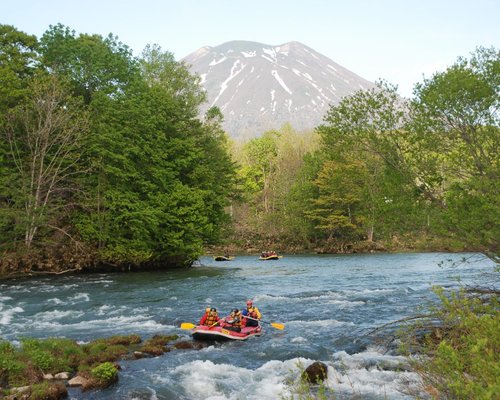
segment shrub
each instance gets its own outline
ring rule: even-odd
[[[424,338],[424,345],[420,350],[425,357],[420,357],[414,361],[414,367],[419,372],[428,388],[433,392],[437,391],[441,399],[493,399],[496,394],[500,392],[500,340],[500,323],[499,304],[496,295],[490,296],[473,296],[463,291],[446,295],[443,289],[434,289],[440,300],[440,305],[434,311],[432,315],[433,320],[428,322],[428,326],[436,325],[436,319],[440,328],[435,328]],[[422,330],[422,323],[413,331]]]
[[[94,380],[93,387],[98,387],[103,388],[108,386],[112,384],[118,380],[118,372],[115,366],[110,362],[106,362],[99,365],[91,370],[91,375]]]
[[[60,383],[52,383],[45,382],[38,384],[31,386],[31,393],[29,399],[32,400],[57,400],[62,399],[67,397],[68,393],[66,388],[64,384]]]

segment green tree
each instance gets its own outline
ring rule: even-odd
[[[364,216],[358,210],[362,200],[362,181],[366,171],[363,164],[359,162],[353,162],[348,164],[331,161],[326,161],[322,166],[314,183],[318,188],[318,198],[312,199],[313,205],[312,210],[307,212],[306,216],[315,222],[315,227],[326,234],[328,242],[334,240],[340,244],[340,251],[344,251],[347,243],[357,239],[359,235],[359,226],[364,222]]]
[[[90,104],[95,93],[103,93],[109,96],[119,94],[137,75],[137,69],[130,49],[111,34],[104,38],[98,35],[81,34],[77,36],[73,30],[61,24],[58,24],[49,28],[42,36],[40,40],[40,49],[44,66],[53,72],[66,76],[73,84],[75,94],[82,96],[86,104]]]
[[[38,56],[37,52],[38,42],[35,36],[24,33],[9,25],[0,25],[0,115],[15,106],[25,97],[29,90],[28,88],[29,78],[33,75],[36,70]]]
[[[429,155],[429,163],[435,165],[441,176],[440,195],[445,205],[444,209],[443,228],[470,245],[483,247],[487,251],[497,252],[500,234],[500,199],[498,189],[498,181],[500,176],[498,150],[500,143],[500,121],[498,111],[500,104],[500,52],[494,49],[478,48],[469,60],[461,58],[444,72],[436,74],[416,86],[412,127],[422,152]]]
[[[4,138],[9,146],[8,156],[10,169],[9,200],[10,208],[15,210],[15,227],[13,233],[22,226],[26,248],[31,246],[39,229],[43,227],[62,230],[57,224],[66,207],[74,187],[74,175],[84,172],[79,170],[77,165],[83,153],[83,140],[88,132],[87,115],[79,101],[69,95],[67,88],[54,76],[39,75],[30,85],[29,101],[13,109],[9,114]]]
[[[428,219],[424,215],[430,216],[426,202],[434,201],[436,195],[429,186],[429,179],[423,179],[423,174],[415,159],[412,133],[408,129],[410,118],[410,105],[399,97],[395,87],[385,83],[379,83],[377,88],[366,91],[360,91],[344,99],[336,106],[332,106],[325,119],[325,123],[317,129],[323,140],[326,157],[340,164],[356,166],[358,175],[351,178],[358,183],[360,192],[358,210],[366,236],[370,241],[378,234],[378,239],[400,232],[402,226],[407,231],[415,230],[419,231],[425,226]]]
[[[204,243],[217,240],[224,216],[224,209],[232,192],[234,168],[227,152],[224,134],[217,119],[209,118],[204,123],[195,117],[204,96],[193,77],[167,53],[161,55],[156,47],[147,49],[139,63],[144,76],[114,98],[99,98],[101,113],[94,123],[97,134],[92,137],[90,163],[96,172],[87,186],[94,188],[89,207],[93,204],[93,211],[79,214],[77,224],[82,235],[97,246],[105,259],[138,264],[157,262],[181,263],[195,259],[201,254]]]

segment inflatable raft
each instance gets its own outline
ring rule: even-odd
[[[262,326],[252,327],[243,327],[240,332],[232,331],[219,326],[214,326],[212,327],[204,325],[198,325],[192,330],[191,334],[193,339],[200,340],[245,340],[251,337],[256,336],[260,336],[262,333]]]
[[[234,258],[235,257],[225,256],[215,256],[213,257],[215,261],[232,261]]]
[[[261,256],[260,255],[259,260],[277,260],[283,258],[283,256],[276,255],[274,254],[274,255],[265,256]]]

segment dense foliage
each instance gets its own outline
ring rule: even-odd
[[[133,57],[129,48],[112,35],[105,38],[98,35],[78,34],[63,25],[51,26],[39,40],[3,24],[0,28],[0,79],[5,96],[0,96],[0,159],[2,166],[0,174],[0,241],[5,255],[3,267],[14,270],[22,268],[56,269],[66,267],[110,266],[187,265],[201,254],[204,245],[217,241],[226,217],[225,208],[234,191],[235,179],[234,165],[229,155],[225,135],[220,126],[220,112],[213,108],[202,121],[198,116],[198,108],[206,100],[197,77],[191,75],[183,64],[176,62],[171,54],[156,46],[148,46],[140,57]]]
[[[247,200],[243,208],[248,209],[237,227],[268,243],[293,251],[293,244],[299,242],[299,249],[313,248],[337,252],[348,252],[379,247],[405,249],[474,249],[497,254],[500,234],[500,202],[498,189],[499,167],[498,149],[500,144],[499,99],[500,61],[499,52],[494,49],[479,48],[470,59],[461,58],[444,72],[437,73],[416,86],[412,101],[398,96],[396,87],[381,81],[375,89],[357,92],[331,107],[323,123],[315,132],[321,139],[319,144],[310,139],[305,143],[287,126],[252,140],[237,152]]]

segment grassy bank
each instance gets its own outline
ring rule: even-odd
[[[119,366],[116,362],[122,359],[133,359],[164,354],[174,348],[188,348],[183,342],[172,343],[178,339],[177,335],[165,336],[157,335],[143,342],[139,335],[129,335],[97,339],[85,344],[79,344],[74,340],[62,338],[35,339],[29,338],[22,339],[18,348],[8,341],[0,341],[0,396],[15,396],[21,392],[27,395],[29,399],[58,399],[67,397],[67,391],[64,382],[71,378],[80,377],[79,385],[83,390],[103,388],[117,382]]]

